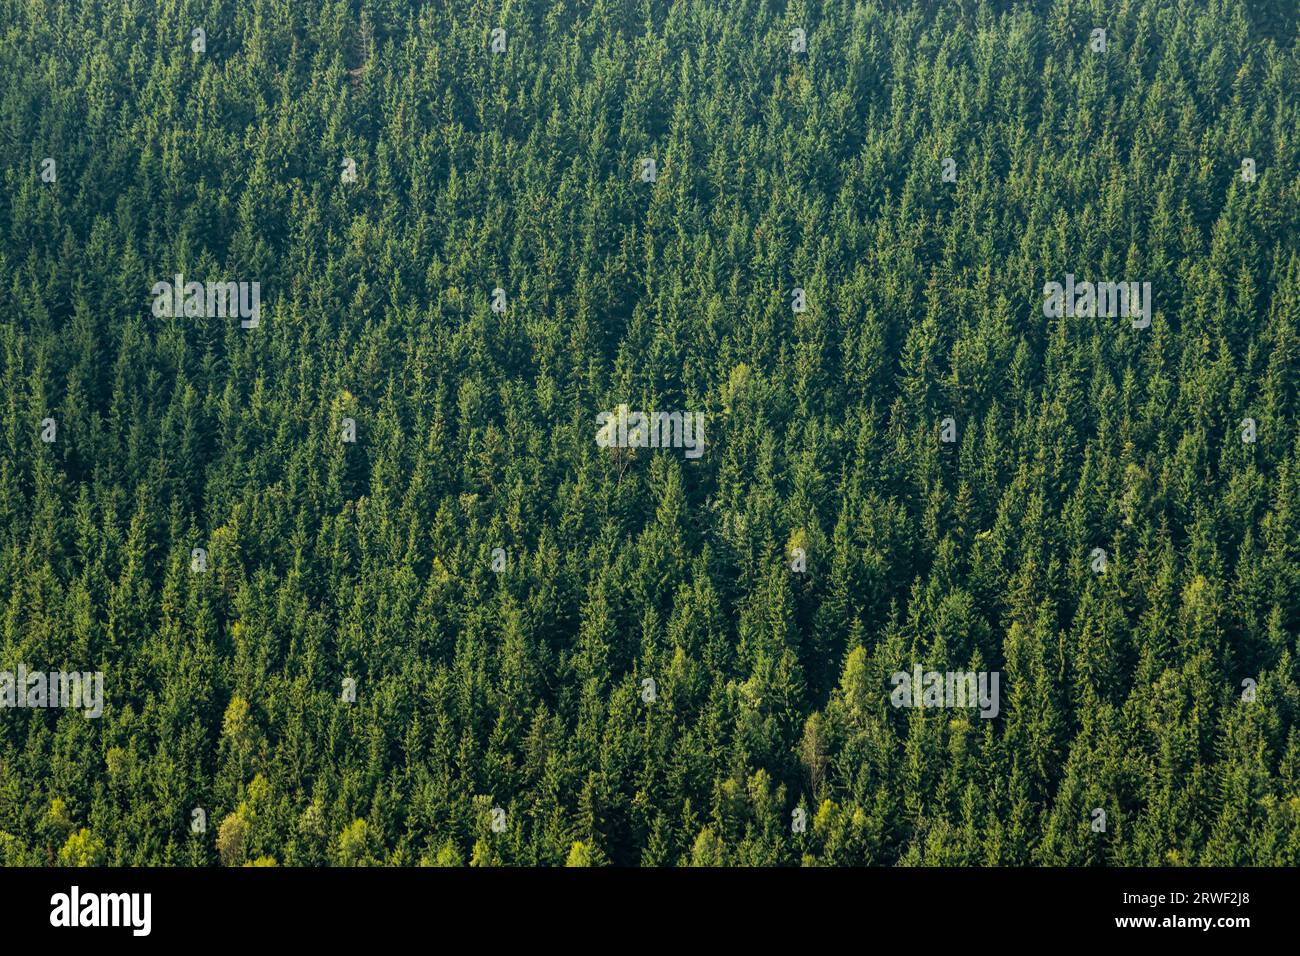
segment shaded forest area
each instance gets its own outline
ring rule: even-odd
[[[1296,3],[1225,0],[806,2],[632,0],[400,3],[395,0],[0,0],[0,401],[0,667],[103,672],[104,711],[0,709],[0,862],[10,865],[681,865],[1300,865],[1300,79]],[[1000,672],[1000,713],[892,707],[889,675],[914,668]],[[618,406],[703,412],[704,452],[598,446],[595,416]],[[1151,282],[1152,321],[1043,316],[1043,287],[1064,277]],[[174,278],[260,282],[261,320],[154,315],[151,288]]]

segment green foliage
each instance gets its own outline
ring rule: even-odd
[[[57,856],[59,865],[74,867],[92,867],[104,865],[105,860],[105,847],[102,841],[93,835],[90,830],[83,828],[69,837]]]
[[[0,861],[7,865],[1258,865],[1300,866],[1300,71],[1295,4],[1152,0],[1106,5],[1107,53],[1089,50],[1094,4],[1005,2],[761,4],[731,0],[469,3],[0,2],[0,172],[0,595],[0,666],[104,672],[104,716],[54,709],[0,710]],[[915,666],[1001,672],[1000,715],[891,708],[889,675]],[[1065,277],[1151,281],[1156,311],[1147,330],[1116,319],[1044,318],[1043,284]],[[598,447],[595,415],[618,406],[704,412],[706,451]],[[261,282],[261,323],[152,315],[153,283],[186,278]],[[508,30],[505,56],[487,48],[494,26]],[[790,51],[791,27],[807,30],[807,53]],[[640,181],[640,158],[657,159],[656,182]]]

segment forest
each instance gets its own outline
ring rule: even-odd
[[[7,866],[1300,866],[1300,14],[1289,0],[0,0],[0,862]]]

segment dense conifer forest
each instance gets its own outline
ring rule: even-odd
[[[0,0],[0,672],[0,861],[7,865],[1300,865],[1300,57],[1295,0],[474,0]],[[899,700],[899,675],[997,674],[993,707]],[[102,674],[102,713],[31,697],[32,672]],[[673,413],[657,446],[638,440],[637,412]]]

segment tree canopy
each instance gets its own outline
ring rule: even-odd
[[[616,0],[524,2],[0,0],[0,290],[0,668],[103,673],[103,717],[68,708],[0,708],[0,862],[10,865],[1300,865],[1300,59],[1294,2],[1015,0]],[[890,676],[914,669],[1000,673],[1000,713],[892,706]],[[619,408],[702,414],[703,453],[597,444],[597,414]],[[1150,321],[1044,313],[1045,284],[1149,282]],[[156,285],[184,281],[259,283],[259,316],[158,313]]]

